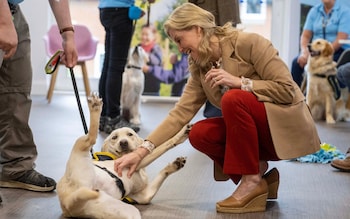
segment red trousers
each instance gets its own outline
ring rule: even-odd
[[[234,182],[238,183],[242,175],[259,174],[259,161],[279,160],[276,154],[272,140],[268,123],[264,103],[258,101],[255,95],[250,92],[234,89],[226,92],[223,96],[221,102],[223,116],[219,117],[211,118],[200,121],[194,124],[189,134],[189,140],[193,147],[207,155],[219,165],[223,168],[223,172],[229,175]]]

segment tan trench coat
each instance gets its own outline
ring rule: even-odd
[[[298,157],[313,153],[320,149],[320,142],[315,125],[310,112],[305,102],[305,98],[297,85],[293,80],[287,66],[280,58],[277,51],[268,40],[257,34],[237,31],[234,37],[225,40],[220,43],[222,51],[222,67],[228,72],[235,76],[249,78],[253,80],[253,93],[257,96],[258,100],[264,102],[272,137],[276,152],[279,158],[284,159],[289,159]],[[209,83],[204,83],[204,78],[205,72],[191,72],[191,76],[179,101],[160,125],[146,138],[152,142],[157,146],[174,136],[183,126],[189,123],[205,102],[207,99],[214,105],[220,108],[220,104],[222,95],[219,88],[211,89]]]

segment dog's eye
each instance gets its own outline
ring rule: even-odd
[[[128,133],[128,136],[133,136],[133,133]]]
[[[119,136],[115,135],[112,137],[112,140],[116,140],[118,137]]]

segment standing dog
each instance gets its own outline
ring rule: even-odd
[[[179,170],[184,166],[186,159],[182,157],[178,158],[161,170],[157,177],[149,184],[144,167],[146,166],[166,151],[187,139],[188,127],[184,127],[181,131],[171,139],[155,149],[153,152],[145,157],[138,167],[137,171],[133,174],[131,178],[127,178],[127,168],[123,172],[123,177],[118,177],[114,169],[114,160],[98,161],[93,161],[90,154],[90,150],[95,143],[97,138],[100,114],[102,107],[102,101],[96,94],[88,98],[88,103],[90,114],[90,123],[89,132],[76,140],[67,163],[64,175],[57,184],[57,192],[64,217],[98,218],[96,219],[113,218],[118,218],[137,219],[141,218],[139,210],[134,206],[120,200],[126,196],[140,204],[149,204],[165,179],[171,174]],[[109,137],[105,140],[104,147],[116,154],[120,155],[131,152],[137,148],[143,140],[130,128],[121,128],[113,131]]]
[[[336,64],[333,60],[334,49],[330,43],[323,39],[316,39],[309,46],[309,50],[310,54],[306,68],[307,80],[306,101],[310,108],[314,120],[320,120],[325,119],[327,123],[333,124],[337,121],[344,119],[345,115],[345,106],[343,98],[341,96],[341,91],[336,78],[337,71]]]
[[[121,100],[122,114],[125,119],[130,122],[137,125],[141,124],[140,113],[141,96],[144,89],[144,74],[142,68],[148,61],[148,57],[147,53],[143,50],[141,46],[137,46],[130,49],[129,54],[128,60],[128,64],[126,65],[125,70],[123,74],[123,79],[121,96]]]

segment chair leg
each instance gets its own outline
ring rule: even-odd
[[[87,63],[83,62],[78,63],[81,65],[82,73],[84,84],[86,95],[87,98],[91,93],[90,85],[89,80],[88,74],[87,71],[86,64]]]
[[[59,65],[58,65],[55,71],[51,74],[51,78],[49,87],[46,98],[48,101],[48,103],[50,103],[52,98],[55,85],[55,83],[56,81],[59,68]]]

